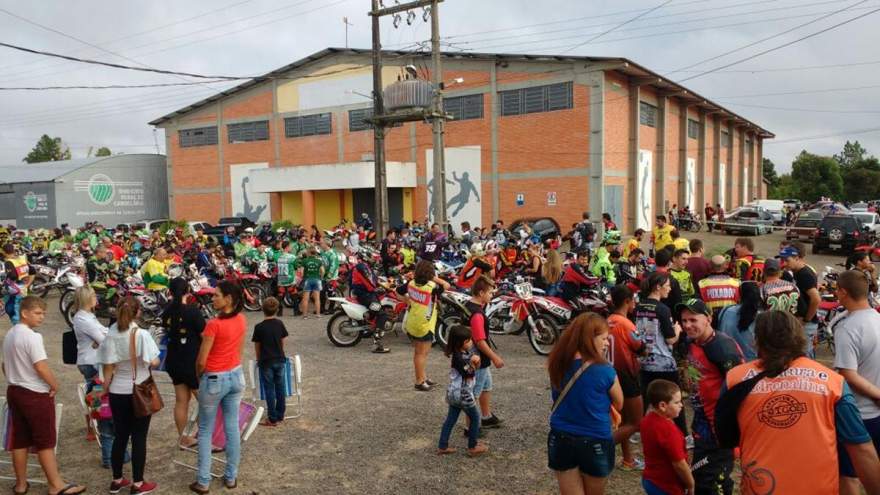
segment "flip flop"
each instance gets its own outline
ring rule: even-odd
[[[30,486],[29,482],[26,481],[26,486],[24,490],[25,491],[16,491],[14,487],[13,488],[12,493],[16,495],[23,495],[29,492]]]
[[[78,485],[71,483],[69,483],[62,489],[54,494],[49,495],[77,495],[85,492],[87,487]],[[82,488],[77,491],[74,490],[78,488]]]

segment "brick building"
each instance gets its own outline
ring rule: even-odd
[[[610,212],[625,231],[650,225],[655,214],[686,203],[701,212],[704,203],[722,203],[727,210],[767,194],[761,171],[763,139],[775,137],[763,128],[627,59],[620,58],[444,53],[444,81],[464,80],[446,84],[444,109],[456,119],[446,125],[447,196],[451,222],[487,226],[498,217],[508,222],[524,217],[551,216],[565,228],[586,212]],[[330,48],[150,122],[165,130],[170,212],[173,218],[214,221],[223,216],[244,214],[258,220],[287,220],[324,228],[373,210],[373,132],[363,119],[372,115],[370,50]],[[391,224],[427,217],[432,174],[432,140],[430,123],[416,122],[389,129],[386,139]],[[430,79],[430,54],[388,50],[384,55],[383,81],[386,86],[400,79],[407,64],[417,67],[421,78]]]

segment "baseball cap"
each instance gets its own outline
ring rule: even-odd
[[[796,247],[792,246],[785,246],[779,253],[778,258],[785,259],[793,257],[800,257],[802,254]]]
[[[765,274],[768,273],[777,273],[781,271],[781,262],[777,259],[768,259],[764,261],[764,270]]]
[[[677,304],[675,308],[677,314],[680,314],[682,310],[687,309],[693,313],[702,314],[706,316],[711,318],[712,314],[712,310],[706,306],[702,300],[695,298],[690,298],[684,302]]]

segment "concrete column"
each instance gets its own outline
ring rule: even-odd
[[[217,102],[216,108],[218,132],[218,166],[219,180],[220,202],[220,213],[218,217],[223,217],[227,215],[226,186],[224,170],[225,169],[224,156],[225,137],[224,134],[225,127],[223,113],[223,101],[222,99]]]
[[[278,79],[272,79],[272,111],[270,132],[272,132],[273,150],[273,162],[272,167],[281,167],[280,146],[281,139],[284,132],[284,122],[280,117],[278,111],[278,104],[277,93]],[[276,221],[281,219],[282,212],[281,197],[280,193],[271,193],[269,197],[270,220]]]
[[[715,117],[711,118],[713,125],[713,136],[714,146],[712,149],[712,165],[714,172],[713,176],[714,176],[713,188],[715,201],[713,203],[713,208],[716,205],[721,203],[720,199],[722,195],[721,187],[720,164],[722,159],[721,132],[723,124],[722,119]]]
[[[738,126],[737,130],[739,139],[738,151],[740,156],[740,164],[738,174],[741,179],[740,180],[738,191],[740,204],[742,206],[751,199],[748,194],[748,177],[745,169],[748,165],[746,151],[744,128]],[[745,198],[743,198],[743,191],[745,191]]]
[[[497,63],[491,62],[489,67],[490,77],[490,89],[489,93],[490,109],[490,136],[491,158],[491,177],[492,199],[492,222],[500,218],[499,164],[498,141],[498,117],[500,113],[500,102],[498,96],[497,73]]]
[[[698,150],[698,154],[696,172],[696,192],[696,204],[697,212],[702,213],[706,200],[706,195],[705,191],[706,183],[705,178],[707,167],[707,151],[706,147],[707,139],[707,120],[708,112],[701,109],[699,119]]]
[[[688,153],[688,104],[683,100],[680,105],[679,132],[679,145],[680,153],[678,167],[678,174],[676,202],[679,208],[682,208],[686,199],[686,172]]]
[[[668,106],[670,101],[668,96],[662,95],[658,95],[658,110],[659,114],[657,132],[657,147],[656,151],[654,172],[655,176],[655,204],[654,209],[655,215],[665,213],[664,205],[665,199],[665,189],[667,157],[667,132],[669,121],[669,117]]]
[[[637,184],[636,185],[640,144],[639,132],[640,126],[640,89],[638,85],[629,84],[630,121],[629,154],[628,181],[628,191],[630,198],[629,213],[627,217],[627,223],[630,233],[636,229],[638,205]],[[602,212],[600,210],[594,213],[597,218]]]
[[[590,151],[589,162],[587,166],[589,170],[588,197],[589,210],[593,219],[598,218],[605,209],[604,192],[604,137],[605,105],[604,101],[605,95],[605,71],[593,70],[589,74],[590,99],[589,97],[590,113],[589,127]]]
[[[731,121],[729,120],[724,123],[729,137],[729,141],[727,149],[726,183],[726,191],[725,195],[726,203],[724,206],[725,211],[730,211],[734,202],[733,191],[734,148],[735,129]]]
[[[174,198],[174,192],[175,188],[173,182],[172,151],[172,144],[171,136],[174,132],[178,132],[176,126],[164,127],[166,150],[166,179],[168,194],[168,203],[169,218],[176,219],[175,203]]]
[[[301,192],[302,196],[302,223],[304,228],[309,228],[316,223],[316,217],[314,191],[308,190],[304,190]]]
[[[758,177],[758,184],[759,192],[758,196],[765,199],[769,196],[769,192],[767,189],[763,180],[763,139],[757,136],[755,137],[756,143],[756,157],[757,167],[759,172]]]

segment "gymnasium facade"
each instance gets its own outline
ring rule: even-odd
[[[454,118],[446,124],[445,144],[448,214],[455,227],[464,220],[486,227],[499,218],[507,222],[526,217],[554,217],[565,230],[585,212],[610,212],[624,231],[650,227],[653,217],[677,203],[701,211],[704,203],[722,203],[727,210],[767,195],[761,169],[763,140],[775,136],[755,123],[625,58],[463,53],[445,53],[443,62],[444,110]],[[366,119],[372,115],[372,71],[370,50],[330,48],[150,122],[165,131],[170,214],[172,218],[213,222],[223,216],[244,215],[258,221],[286,220],[325,228],[373,211],[373,131]],[[432,139],[430,122],[415,122],[388,129],[386,139],[391,224],[427,218],[432,184]],[[385,86],[405,77],[404,66],[415,66],[420,78],[430,80],[430,53],[383,51]]]

